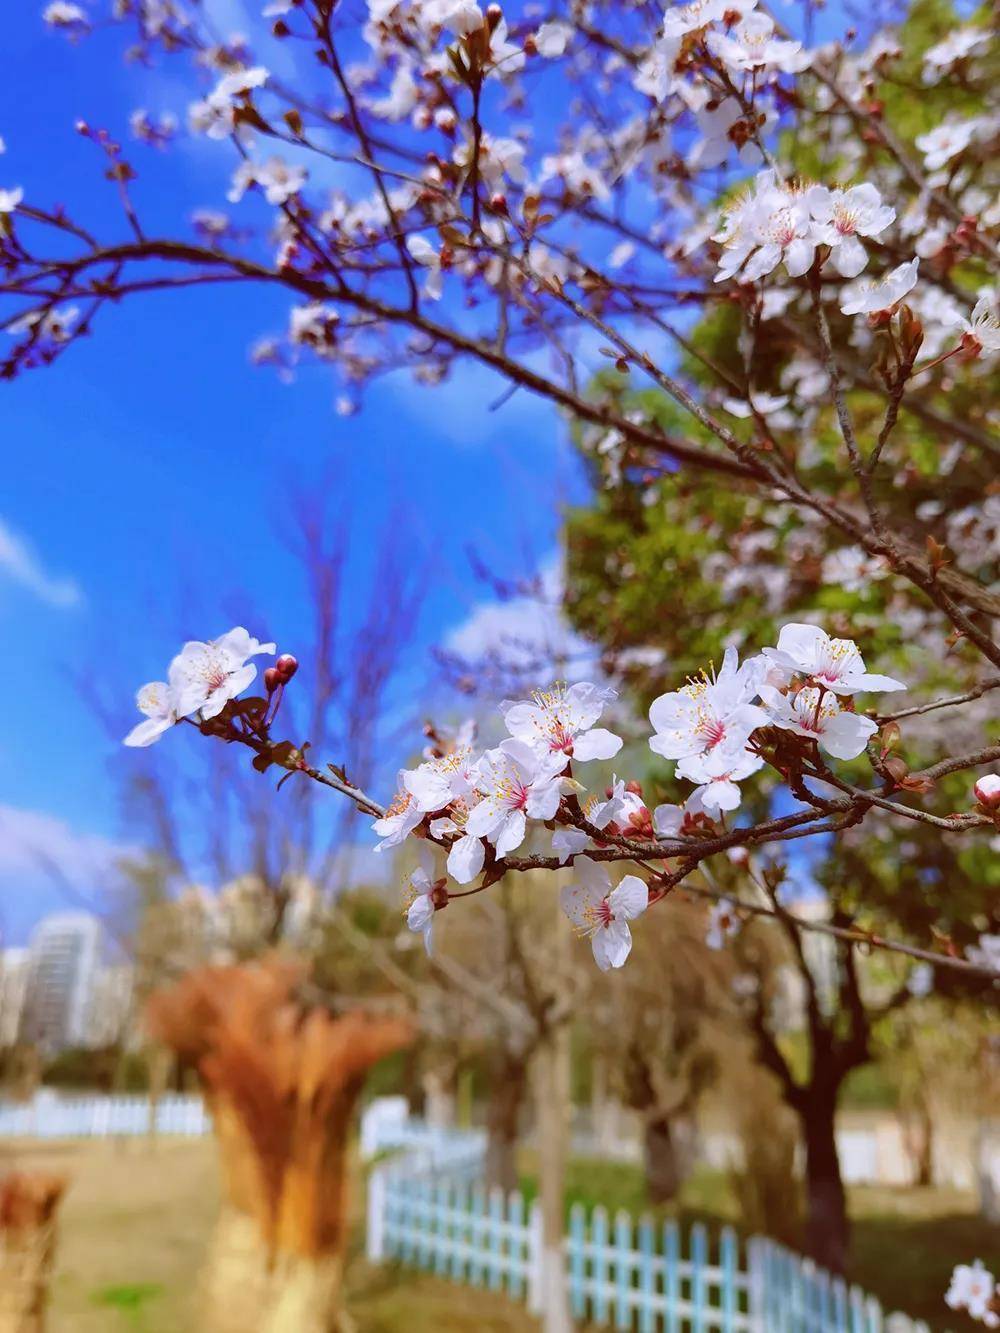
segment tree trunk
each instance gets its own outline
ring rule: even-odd
[[[681,1185],[681,1173],[670,1117],[664,1114],[658,1114],[644,1121],[643,1150],[645,1174],[650,1202],[657,1204],[669,1201],[675,1197]]]
[[[487,1111],[486,1181],[489,1186],[500,1186],[506,1193],[517,1188],[519,1179],[516,1158],[521,1112],[527,1089],[527,1067],[523,1055],[501,1050],[492,1063]]]
[[[211,1239],[199,1294],[199,1328],[205,1333],[340,1333],[347,1325],[342,1303],[342,1260],[340,1255],[299,1255],[286,1252],[273,1253],[265,1243],[252,1217],[227,1205],[223,1209]]]
[[[12,1173],[0,1181],[0,1333],[43,1333],[50,1280],[54,1264],[56,1212],[67,1182],[65,1178],[38,1173]]]
[[[569,1304],[563,1246],[565,1224],[564,1205],[566,1148],[568,1136],[569,1093],[567,1072],[568,1062],[568,1033],[563,1028],[539,1045],[535,1063],[535,1087],[539,1161],[539,1199],[542,1216],[541,1292],[543,1333],[571,1333],[573,1325]]]
[[[819,1265],[835,1274],[845,1274],[847,1267],[849,1240],[849,1225],[835,1134],[835,1117],[837,1088],[823,1088],[808,1099],[801,1113],[806,1151],[806,1202],[807,1206],[806,1247],[808,1253]]]

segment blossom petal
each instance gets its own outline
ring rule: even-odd
[[[572,828],[559,828],[552,835],[552,851],[558,857],[561,864],[565,864],[569,857],[583,850],[590,842],[589,836],[581,830]]]
[[[563,911],[572,923],[580,929],[588,929],[593,923],[593,915],[605,896],[606,886],[584,881],[578,877],[573,883],[564,886],[560,892],[560,904]],[[574,869],[575,874],[585,865],[594,863],[583,860]]]
[[[469,813],[465,825],[467,832],[477,837],[492,835],[503,821],[505,812],[502,807],[492,800],[486,799],[476,804]]]
[[[147,747],[153,743],[167,730],[174,725],[174,719],[169,718],[147,718],[137,724],[124,739],[124,745],[131,747]]]
[[[575,739],[573,747],[573,758],[582,762],[611,759],[618,753],[623,744],[623,740],[609,730],[602,728],[593,728],[584,732]]]
[[[410,930],[421,933],[428,925],[433,917],[435,909],[429,894],[424,893],[416,896],[407,911],[407,924]]]
[[[452,795],[448,776],[430,764],[420,764],[417,769],[406,771],[403,777],[404,789],[409,792],[418,808],[426,812],[438,811],[448,805],[452,799]]]
[[[592,939],[592,947],[595,960],[599,968],[603,971],[623,966],[631,952],[632,944],[631,932],[625,920],[617,920],[597,930]]]
[[[452,845],[448,853],[447,864],[448,873],[460,884],[468,884],[482,871],[485,857],[485,847],[481,839],[467,834]]]
[[[497,855],[501,857],[517,849],[524,840],[526,833],[526,818],[523,810],[511,810],[504,816],[499,828],[495,833],[493,840],[495,844]]]
[[[877,731],[877,726],[872,720],[850,712],[841,712],[827,721],[819,737],[820,746],[834,757],[844,760],[854,759],[864,751],[868,738]]]
[[[643,913],[648,905],[649,892],[647,883],[635,875],[628,875],[623,877],[618,885],[609,896],[609,905],[616,918],[633,919]]]
[[[674,804],[661,804],[653,810],[653,824],[656,834],[661,838],[669,838],[678,834],[682,825],[684,817],[684,811],[681,806]]]
[[[560,800],[560,790],[558,782],[552,780],[547,782],[534,784],[528,795],[526,803],[526,813],[533,818],[543,820],[553,819],[558,809]]]

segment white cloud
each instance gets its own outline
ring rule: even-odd
[[[565,432],[553,404],[524,387],[509,395],[512,382],[486,366],[469,360],[459,362],[449,376],[438,384],[426,385],[416,382],[409,370],[400,370],[387,376],[384,383],[390,387],[402,408],[411,419],[433,424],[436,435],[454,444],[477,446],[501,437],[506,440],[515,437],[527,442],[532,431],[549,437],[554,430]]]
[[[550,662],[557,675],[574,679],[593,665],[593,648],[569,626],[562,609],[564,581],[561,557],[554,553],[539,570],[539,593],[475,604],[467,619],[449,633],[444,642],[445,650],[471,662],[500,658],[509,671],[527,670],[539,662]]]
[[[44,567],[31,546],[0,518],[0,577],[4,576],[51,606],[62,608],[78,606],[84,600],[79,585],[72,579],[52,576]]]
[[[46,812],[0,805],[0,880],[14,883],[19,880],[36,879],[47,872],[92,893],[98,893],[114,871],[116,862],[132,849],[101,836],[79,831],[63,820]]]

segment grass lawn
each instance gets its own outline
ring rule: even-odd
[[[954,1265],[979,1257],[996,1272],[1000,1264],[1000,1228],[986,1224],[977,1214],[973,1195],[949,1188],[918,1189],[866,1186],[849,1189],[849,1207],[852,1220],[852,1280],[881,1301],[886,1312],[897,1310],[925,1321],[934,1332],[971,1333],[984,1327],[947,1309],[942,1300]],[[716,1230],[724,1224],[741,1225],[737,1206],[724,1173],[706,1170],[697,1171],[686,1183],[679,1204],[650,1210],[641,1170],[629,1164],[576,1160],[570,1165],[567,1198],[613,1210],[624,1207],[636,1218],[645,1211],[661,1217],[674,1216],[685,1225],[699,1220]],[[523,1186],[528,1195],[535,1193],[531,1158],[525,1156]]]
[[[187,1333],[196,1330],[197,1277],[219,1197],[212,1141],[165,1140],[152,1147],[142,1140],[31,1145],[0,1144],[0,1169],[35,1168],[65,1172],[72,1181],[61,1212],[58,1258],[49,1323],[50,1333]],[[1000,1234],[976,1218],[972,1197],[955,1191],[863,1188],[851,1190],[856,1281],[891,1308],[925,1319],[934,1332],[972,1333],[981,1327],[949,1313],[941,1303],[953,1263],[981,1256],[987,1262],[1000,1260]],[[353,1251],[348,1270],[349,1305],[359,1333],[532,1333],[538,1326],[520,1307],[494,1296],[394,1267],[371,1268],[363,1261],[360,1196]],[[632,1166],[578,1160],[572,1164],[568,1197],[614,1209],[624,1207],[637,1216],[647,1208],[641,1173]],[[679,1206],[668,1210],[686,1223],[700,1219],[715,1228],[728,1221],[738,1225],[735,1205],[723,1175],[702,1171],[689,1180]],[[532,1191],[532,1162],[525,1158],[525,1188]]]

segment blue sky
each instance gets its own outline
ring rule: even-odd
[[[543,403],[519,391],[496,412],[488,409],[506,387],[495,375],[468,365],[443,387],[418,389],[404,372],[377,383],[354,418],[335,414],[336,383],[322,368],[302,369],[291,387],[248,363],[252,341],[286,327],[289,297],[249,286],[149,295],[103,313],[95,336],[74,346],[56,365],[1,386],[6,446],[0,501],[0,625],[10,646],[2,669],[6,717],[0,736],[0,932],[7,942],[22,941],[35,919],[65,902],[65,894],[39,866],[40,848],[65,870],[84,899],[100,905],[109,862],[136,834],[122,823],[120,791],[138,757],[113,743],[74,681],[82,674],[126,706],[136,685],[160,675],[183,637],[212,637],[232,625],[234,597],[252,600],[267,624],[249,626],[294,651],[306,615],[301,584],[280,534],[290,519],[293,495],[333,476],[352,502],[338,520],[353,534],[358,616],[376,531],[392,515],[405,550],[427,568],[428,593],[408,680],[424,685],[432,675],[431,647],[459,637],[464,646],[496,631],[517,608],[497,607],[469,569],[470,547],[501,576],[516,579],[553,566],[561,505],[585,493],[561,420]],[[98,30],[79,48],[43,28],[40,0],[24,0],[4,16],[5,78],[0,84],[0,187],[23,186],[28,203],[70,205],[74,216],[106,237],[124,236],[121,215],[96,148],[74,131],[78,117],[121,138],[138,173],[132,193],[149,234],[186,235],[193,208],[222,208],[231,160],[227,147],[183,134],[167,156],[128,140],[128,116],[137,107],[183,115],[195,91],[167,62],[150,69],[122,63],[120,32]],[[205,0],[221,33],[254,31],[257,0]],[[839,4],[823,13],[821,38],[837,33]],[[167,745],[192,744],[194,737],[170,735]],[[283,51],[267,57],[280,76]],[[386,754],[385,783],[397,757]]]
[[[258,336],[284,327],[289,299],[246,286],[139,298],[105,314],[92,338],[76,345],[57,364],[2,385],[5,457],[0,499],[0,622],[7,648],[2,672],[6,714],[0,738],[0,922],[6,942],[20,942],[36,917],[65,903],[63,892],[38,868],[36,849],[42,846],[71,871],[83,895],[99,902],[106,859],[130,834],[121,821],[118,784],[136,755],[112,744],[72,679],[82,671],[123,692],[161,673],[182,636],[212,637],[230,625],[223,611],[235,592],[247,594],[267,613],[267,630],[292,650],[304,610],[280,532],[295,490],[316,486],[330,470],[349,479],[357,550],[387,514],[399,514],[415,559],[428,558],[431,587],[420,632],[420,672],[431,669],[428,649],[470,620],[490,594],[472,577],[464,551],[472,545],[505,576],[521,577],[549,560],[556,544],[559,504],[582,488],[558,419],[546,406],[520,392],[496,413],[487,408],[503,387],[493,376],[468,369],[455,384],[417,391],[405,376],[376,386],[359,415],[343,419],[332,410],[336,387],[324,370],[305,370],[290,387],[248,364],[248,346]],[[45,206],[63,200],[106,233],[120,224],[94,148],[73,131],[78,116],[127,139],[127,115],[136,106],[184,108],[158,75],[122,65],[118,45],[102,34],[79,49],[43,29],[39,6],[29,1],[4,16],[6,77],[0,86],[0,132],[8,147],[0,162],[0,186],[23,185],[27,199]],[[139,145],[129,152],[139,172],[134,194],[150,226],[178,232],[194,206],[222,206],[226,169],[213,166],[218,150],[201,144],[162,157]],[[171,734],[168,744],[190,744],[195,738]]]

